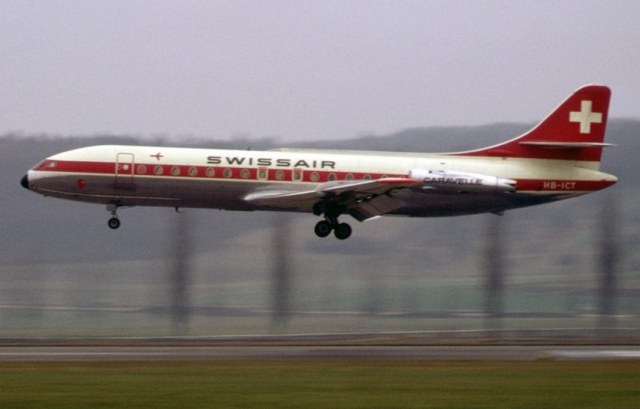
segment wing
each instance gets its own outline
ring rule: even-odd
[[[347,212],[360,221],[385,214],[401,207],[403,202],[393,197],[393,190],[410,188],[419,185],[420,181],[408,178],[383,178],[374,180],[340,181],[328,182],[316,185],[313,189],[301,190],[286,190],[273,187],[257,190],[245,196],[244,200],[258,206],[276,209],[288,209],[302,211],[311,211],[314,205],[324,200],[335,201],[345,208]]]

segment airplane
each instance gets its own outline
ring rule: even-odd
[[[321,218],[313,230],[318,237],[333,235],[342,241],[352,235],[351,225],[338,221],[341,215],[349,215],[361,222],[384,215],[419,217],[452,216],[485,213],[503,214],[507,210],[566,199],[607,188],[617,182],[617,177],[599,171],[603,147],[614,146],[604,142],[611,91],[607,86],[592,84],[579,88],[538,124],[523,135],[499,144],[469,151],[448,153],[426,153],[285,149],[257,151],[109,145],[84,147],[50,156],[31,168],[20,182],[23,187],[46,196],[105,205],[111,214],[107,226],[116,230],[121,224],[117,214],[119,208],[135,206],[160,206],[176,208],[210,208],[247,211],[267,210],[311,213]]]

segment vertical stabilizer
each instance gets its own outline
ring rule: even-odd
[[[474,156],[513,157],[540,159],[551,159],[600,162],[603,147],[612,146],[604,142],[611,92],[608,87],[601,85],[586,85],[576,91],[571,95],[534,128],[522,135],[509,141],[486,148],[471,151],[455,153],[459,155]]]

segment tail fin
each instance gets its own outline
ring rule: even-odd
[[[604,139],[611,91],[608,87],[601,85],[586,85],[576,91],[562,103],[546,118],[528,132],[514,139],[491,147],[471,151],[455,153],[459,155],[472,156],[512,157],[600,162],[603,147],[612,145],[604,143]]]

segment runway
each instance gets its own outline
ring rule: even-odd
[[[97,346],[59,345],[57,346],[8,346],[0,347],[0,362],[78,362],[101,361],[217,361],[240,360],[402,360],[465,361],[488,361],[507,360],[511,361],[552,360],[618,360],[627,359],[640,360],[640,346],[529,346],[525,345],[507,346],[320,346],[266,346],[262,345],[222,346],[213,345],[185,346],[170,345],[166,346]]]

